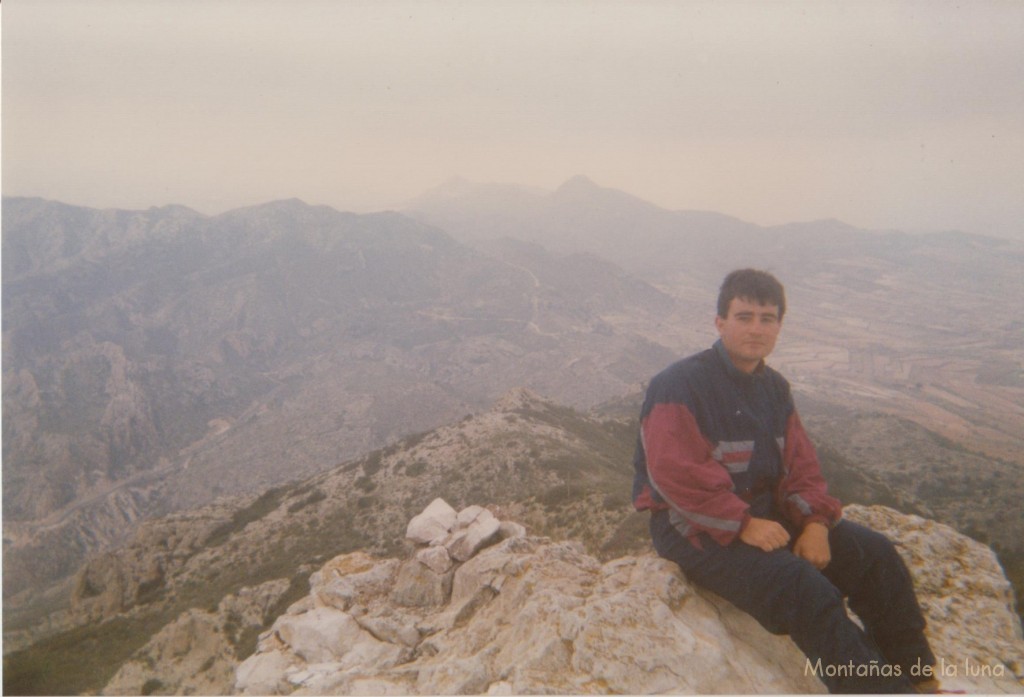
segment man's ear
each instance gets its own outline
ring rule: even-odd
[[[722,323],[724,322],[723,318],[716,313],[715,318],[715,326],[717,330],[721,333],[722,327]]]

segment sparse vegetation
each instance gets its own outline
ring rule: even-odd
[[[130,617],[118,617],[98,625],[87,625],[46,639],[26,649],[4,656],[3,693],[18,695],[67,695],[95,693],[106,684],[121,665],[173,616],[170,612]],[[96,660],[96,656],[102,656],[104,660]]]
[[[272,511],[278,508],[287,490],[287,487],[275,487],[260,495],[253,503],[237,512],[233,515],[231,520],[215,529],[206,542],[207,546],[214,547],[221,545],[234,534],[242,530],[249,524],[260,519]]]
[[[153,695],[166,688],[165,685],[159,679],[151,678],[146,681],[142,686],[140,690],[140,695]]]
[[[383,458],[381,452],[379,450],[372,453],[362,461],[362,470],[366,476],[371,476],[379,471],[381,467]]]
[[[427,462],[421,459],[418,459],[406,468],[405,473],[406,476],[415,478],[423,474],[427,468]]]
[[[246,626],[241,632],[235,644],[236,657],[240,661],[255,653],[257,646],[259,634],[270,628],[274,620],[284,612],[289,606],[309,593],[309,573],[298,573],[291,577],[288,590],[284,593],[268,611],[263,619],[263,623],[260,627]]]
[[[163,576],[145,581],[139,584],[136,595],[136,605],[143,605],[154,602],[162,596],[165,589]]]
[[[425,439],[432,431],[424,431],[406,436],[400,443],[401,450],[411,451]]]
[[[289,514],[296,513],[306,507],[327,499],[327,494],[320,489],[315,489],[300,500],[292,504],[288,508]]]
[[[315,532],[311,533],[298,525],[288,526],[269,536],[261,535],[259,545],[248,547],[250,554],[224,557],[221,566],[206,567],[205,573],[176,585],[176,597],[173,603],[154,602],[143,612],[129,616],[119,616],[100,624],[87,625],[49,637],[23,650],[4,656],[4,694],[49,695],[96,693],[109,681],[118,668],[156,632],[186,609],[196,608],[212,612],[226,595],[246,586],[254,586],[277,578],[291,578],[289,588],[265,619],[267,627],[278,613],[308,591],[308,572],[295,572],[311,563],[322,563],[332,556],[368,546],[371,542],[353,523],[353,516],[340,505],[318,518]],[[239,511],[230,531],[222,527],[215,541],[222,549],[228,540],[237,540],[248,524],[261,519],[292,492],[286,487],[278,487]],[[259,631],[243,628],[233,632],[239,657],[252,654]]]
[[[310,570],[335,555],[360,548],[388,556],[401,552],[403,528],[410,517],[439,495],[458,508],[470,504],[510,507],[532,534],[580,540],[592,553],[604,559],[650,550],[646,515],[633,513],[630,502],[635,423],[628,419],[595,419],[571,409],[544,405],[518,411],[519,422],[503,426],[500,432],[477,431],[472,439],[459,432],[451,441],[459,446],[443,455],[445,444],[439,442],[437,460],[413,459],[395,445],[340,467],[315,482],[272,488],[237,511],[211,534],[191,576],[166,581],[175,588],[173,604],[154,586],[145,590],[153,595],[143,614],[61,634],[5,658],[4,691],[25,694],[80,694],[101,689],[117,667],[153,633],[188,607],[214,609],[226,594],[273,579],[290,578],[289,589],[264,619],[263,627],[242,626],[238,620],[226,628],[240,660],[253,652],[258,635],[283,609],[306,593]],[[847,502],[883,503],[908,512],[928,513],[918,490],[905,490],[890,473],[882,474],[860,464],[865,454],[841,440],[818,437],[821,458],[834,492]],[[995,545],[1011,579],[1020,589],[1024,568],[1018,551]],[[944,473],[935,495],[967,485],[961,476]],[[983,511],[971,518],[971,530],[984,531],[995,512]],[[85,666],[97,652],[111,657],[111,670]],[[386,460],[398,454],[404,469],[383,467]],[[915,472],[909,465],[898,471],[916,485]],[[287,515],[269,516],[286,506]],[[970,453],[956,451],[955,458],[970,457]],[[48,674],[59,662],[58,677]],[[928,447],[941,448],[933,439]]]

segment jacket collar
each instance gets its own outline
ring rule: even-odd
[[[717,339],[713,346],[727,373],[731,378],[744,384],[748,383],[763,376],[765,372],[766,365],[763,359],[752,373],[747,373],[737,368],[728,354],[721,339]]]

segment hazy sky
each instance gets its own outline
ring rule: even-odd
[[[3,194],[40,196],[88,206],[137,208],[178,203],[209,213],[290,196],[355,212],[394,207],[458,174],[472,181],[529,184],[551,189],[577,173],[669,208],[715,210],[763,225],[829,217],[870,228],[949,229],[1024,238],[1024,1],[840,2],[449,1],[7,0],[2,4]]]

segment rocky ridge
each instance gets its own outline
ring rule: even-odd
[[[214,607],[226,595],[285,575],[305,584],[308,573],[340,553],[362,549],[379,556],[398,555],[407,521],[438,495],[460,507],[483,500],[501,517],[521,521],[539,534],[580,540],[590,553],[605,556],[624,554],[640,545],[641,517],[630,512],[629,497],[633,427],[629,422],[588,415],[557,405],[526,389],[514,389],[488,409],[428,433],[415,435],[318,475],[243,498],[223,499],[203,507],[140,523],[129,542],[117,550],[92,556],[64,590],[67,607],[18,625],[5,613],[5,650],[23,649],[49,636],[87,626],[101,627],[119,617],[137,622],[159,614],[165,623],[188,607]]]
[[[134,659],[125,663],[105,690],[106,694],[226,694],[238,664],[238,651],[247,643],[246,638],[261,628],[289,588],[289,580],[279,579],[226,596],[213,610],[190,609],[160,630]]]
[[[104,694],[137,694],[143,686],[178,695],[199,687],[209,693],[272,694],[396,694],[819,693],[825,691],[791,640],[766,633],[754,620],[713,594],[690,585],[675,566],[649,553],[600,562],[576,542],[529,536],[522,525],[498,520],[488,509],[472,505],[458,512],[438,498],[410,522],[406,531],[409,549],[404,558],[381,558],[359,551],[332,558],[309,578],[310,593],[291,605],[259,638],[255,653],[239,663],[229,681],[225,668],[231,662],[221,606],[215,613],[190,612],[152,640],[107,684]],[[911,570],[929,623],[929,637],[944,669],[943,686],[972,692],[1024,693],[1024,637],[1013,609],[1011,590],[991,550],[941,524],[881,507],[849,506],[846,516],[891,535]],[[274,592],[266,586],[243,593],[246,598],[266,598]],[[206,666],[207,682],[196,684],[196,666]]]

